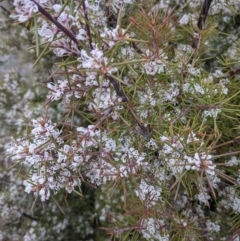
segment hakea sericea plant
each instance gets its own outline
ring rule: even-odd
[[[239,193],[239,103],[240,89],[238,81],[239,46],[227,47],[221,41],[223,25],[228,25],[228,19],[232,9],[239,7],[239,2],[195,1],[184,5],[179,1],[173,1],[172,5],[163,2],[126,0],[94,1],[15,0],[13,18],[20,22],[28,21],[28,26],[35,30],[37,61],[48,51],[53,51],[60,59],[45,86],[49,91],[44,104],[46,108],[60,101],[65,113],[57,123],[53,123],[50,116],[43,116],[32,121],[31,130],[26,137],[17,139],[6,148],[16,163],[25,165],[27,172],[20,174],[25,177],[24,184],[26,193],[32,193],[43,202],[63,190],[68,193],[75,192],[82,196],[81,185],[97,188],[95,202],[96,210],[105,230],[113,237],[122,239],[131,238],[135,240],[234,240],[239,229],[240,198]],[[218,39],[218,49],[223,57],[218,59],[214,54],[215,40]],[[236,29],[230,28],[232,35],[236,34]],[[225,14],[224,21],[219,18]],[[229,32],[227,38],[231,39]]]

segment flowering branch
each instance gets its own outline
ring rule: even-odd
[[[53,23],[64,33],[74,42],[78,45],[78,40],[77,40],[75,35],[70,31],[66,28],[60,23],[39,4],[34,0],[30,0],[33,1],[38,7],[39,12],[40,12],[48,19]]]

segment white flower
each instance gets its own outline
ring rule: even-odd
[[[164,50],[159,50],[159,52],[157,53],[153,53],[148,50],[146,52],[146,62],[142,65],[143,69],[148,75],[152,75],[152,76],[158,73],[159,74],[165,71],[165,65],[166,67],[165,61],[167,58],[167,57],[163,51]]]
[[[54,26],[49,26],[49,24],[44,20],[42,23],[42,24],[40,28],[38,28],[38,32],[41,37],[47,41],[52,41],[53,39],[53,38],[57,32],[58,31],[57,27],[53,25]]]
[[[202,190],[200,190],[199,194],[196,194],[195,197],[196,198],[200,201],[198,202],[205,204],[206,206],[209,205],[208,201],[209,199],[210,201],[211,197],[208,193],[205,187],[202,187]]]
[[[62,99],[64,95],[65,99],[65,100],[68,104],[70,101],[70,99],[73,94],[73,91],[71,91],[68,81],[69,80],[58,80],[56,85],[54,82],[47,83],[48,90],[49,89],[51,90],[48,93],[47,98],[51,100],[51,101],[58,100]],[[54,50],[56,50],[55,48]]]
[[[162,220],[158,220],[153,218],[150,218],[143,220],[143,226],[141,232],[144,235],[142,236],[148,240],[154,240],[165,241],[169,241],[169,235],[161,235],[161,231],[164,231],[164,221]]]
[[[220,230],[220,226],[217,224],[213,222],[210,221],[212,220],[207,220],[206,225],[208,231],[213,232],[219,232]]]
[[[209,117],[207,116],[212,117],[216,118],[221,111],[221,109],[219,108],[210,108],[212,109],[204,110],[204,111],[202,115],[204,117]]]
[[[154,186],[152,185],[148,185],[145,180],[142,179],[138,189],[136,190],[135,191],[136,194],[140,199],[141,200],[145,202],[146,206],[150,207],[154,205],[155,205],[158,200],[161,200],[161,195],[162,189],[159,187]]]
[[[110,62],[108,58],[104,56],[103,51],[99,50],[97,45],[94,46],[96,47],[92,50],[91,51],[89,55],[85,50],[81,50],[81,57],[77,59],[82,63],[78,66],[81,68],[90,69],[95,72],[97,73],[97,70],[100,70],[103,74],[107,73],[111,74],[117,71],[117,68],[116,68],[109,66],[109,62]]]
[[[27,192],[29,194],[32,190],[34,186],[29,182],[26,180],[25,181],[24,179],[23,184],[25,187],[25,192]]]
[[[37,120],[33,119],[32,122],[33,127],[34,127],[31,132],[31,134],[35,135],[37,137],[41,137],[39,136],[46,137],[54,137],[52,138],[57,139],[59,136],[61,132],[57,129],[55,128],[56,126],[56,124],[52,124],[51,121],[52,120],[46,120],[41,117],[40,116]]]
[[[83,40],[87,39],[86,31],[83,29],[79,29],[79,31],[77,35],[76,36],[77,39],[79,40]]]
[[[195,84],[194,85],[194,90],[198,93],[202,94],[203,95],[205,93],[205,89],[203,88],[204,87],[197,83]]]
[[[218,70],[220,69],[216,70],[215,71],[213,74],[213,75],[215,78],[219,78],[224,77],[224,72],[223,74],[222,70]]]
[[[206,173],[211,174],[209,175],[214,175],[215,173],[214,168],[215,170],[216,165],[214,165],[212,161],[211,162],[212,156],[205,153],[195,153],[193,157],[185,155],[184,158],[186,160],[186,164],[185,168],[188,170],[192,169],[193,170],[200,171],[198,170],[204,169]]]
[[[190,65],[188,65],[188,69],[187,69],[189,73],[195,76],[199,76],[201,73],[200,69],[195,68]]]
[[[38,239],[37,238],[37,234],[33,232],[36,231],[32,228],[30,228],[26,233],[23,238],[24,241],[30,241]]]
[[[89,124],[88,128],[80,127],[77,128],[77,131],[81,133],[83,133],[84,136],[88,136],[93,137],[95,134],[93,130],[94,128],[94,126],[90,125]]]
[[[187,14],[184,14],[180,20],[179,21],[180,26],[181,25],[185,25],[188,24],[189,20],[189,18]]]
[[[231,158],[227,163],[228,166],[233,166],[238,165],[239,161],[240,162],[239,158],[238,160],[236,156],[232,156]]]
[[[24,22],[28,20],[34,13],[38,12],[38,8],[36,4],[33,1],[29,0],[14,0],[14,2],[13,4],[15,8],[16,13],[13,13],[10,17],[17,18],[19,22]]]
[[[57,13],[59,13],[62,9],[62,5],[58,4],[54,4],[53,7],[54,11]]]
[[[42,202],[44,202],[44,201],[49,199],[50,195],[50,191],[49,188],[44,187],[40,189],[39,194]]]
[[[170,83],[170,86],[165,89],[167,90],[162,91],[163,93],[162,92],[163,97],[162,98],[164,102],[168,102],[169,101],[175,104],[177,103],[177,101],[176,97],[178,96],[180,92],[179,88],[179,84],[176,82]]]
[[[120,28],[118,24],[115,29],[110,30],[106,28],[105,27],[104,33],[101,34],[101,38],[102,37],[107,39],[105,40],[111,48],[117,41],[123,40],[128,37],[128,34],[124,33],[127,31],[125,30]]]

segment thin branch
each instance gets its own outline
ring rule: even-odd
[[[96,128],[109,117],[113,110],[113,108],[110,108],[105,111],[104,112],[102,116],[94,125],[94,130]]]
[[[239,73],[240,72],[240,68],[234,71],[231,71],[230,74],[229,78],[230,76],[230,78]]]
[[[212,0],[205,0],[202,7],[200,15],[198,21],[197,25],[200,31],[201,30],[203,29],[203,24],[205,23]],[[197,43],[195,43],[201,41],[197,38],[198,39],[194,38],[193,39],[192,44],[192,48],[195,49],[197,48]]]
[[[128,103],[128,99],[127,97],[121,88],[120,84],[112,77],[111,76],[107,76],[110,82],[113,86],[118,96],[121,97],[122,101],[123,102]]]
[[[130,111],[134,119],[137,123],[137,124],[141,130],[142,131],[142,135],[146,138],[150,138],[151,136],[148,130],[144,125],[145,124],[141,123],[136,114],[134,110],[129,107],[128,108]]]
[[[119,83],[112,77],[111,76],[107,76],[110,82],[113,86],[115,90],[116,91],[118,96],[121,97],[123,102],[128,103],[128,99],[121,87]],[[132,116],[141,130],[142,131],[142,135],[147,138],[151,138],[149,137],[151,136],[148,130],[144,125],[144,124],[139,121],[139,119],[134,111],[128,105],[128,108],[130,111],[132,115]]]
[[[5,6],[0,5],[0,7],[4,12],[4,14],[6,14],[10,15],[11,13],[12,12],[4,7]]]
[[[207,17],[209,9],[210,9],[210,7],[212,0],[205,0],[203,5],[202,8],[198,21],[197,25],[200,30],[202,30],[203,25]]]
[[[84,0],[82,4],[83,8],[84,14],[86,21],[86,30],[88,37],[90,48],[93,49],[92,42],[92,40],[90,28],[88,22],[88,16],[86,8],[85,2]]]
[[[23,214],[22,212],[22,215],[32,220],[37,221],[38,221],[38,219],[34,217],[33,216],[28,214],[24,212]]]
[[[134,49],[135,49],[137,53],[142,54],[143,54],[143,51],[137,46],[135,42],[133,42],[132,45]]]

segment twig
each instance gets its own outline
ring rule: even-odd
[[[107,76],[110,82],[113,86],[118,96],[122,98],[122,102],[128,103],[126,102],[128,102],[128,98],[127,97],[121,88],[120,84],[112,77],[111,76]]]
[[[234,71],[231,71],[230,74],[229,78],[230,76],[230,78],[239,73],[240,72],[240,68]]]
[[[203,4],[202,8],[198,21],[197,25],[200,30],[202,30],[203,25],[207,17],[209,9],[210,9],[210,7],[212,0],[205,0]]]
[[[82,4],[83,8],[84,14],[86,21],[86,30],[88,37],[90,48],[93,49],[92,42],[92,40],[90,28],[88,22],[88,16],[86,8],[85,2],[84,0]]]
[[[112,113],[113,109],[114,108],[110,108],[105,111],[104,112],[102,116],[94,125],[94,129],[98,127],[102,122],[104,122],[105,119]]]
[[[151,135],[148,130],[144,125],[144,124],[140,122],[134,110],[132,109],[128,106],[128,108],[130,111],[134,119],[137,123],[137,124],[141,130],[142,131],[142,135],[146,138],[150,138],[151,136]]]
[[[208,10],[209,11],[212,0],[205,0],[202,7],[200,15],[198,21],[197,25],[200,31],[201,30],[203,29],[203,24],[204,24],[208,14]],[[197,44],[196,43],[198,40],[195,38],[193,38],[192,44],[192,48],[195,49],[197,48]]]
[[[118,96],[121,97],[123,102],[128,103],[128,99],[124,92],[123,91],[120,85],[113,77],[109,76],[107,76],[110,82],[113,86],[115,90],[116,91]],[[128,106],[128,108],[130,111],[134,119],[137,123],[137,124],[141,130],[142,131],[142,135],[147,138],[151,138],[149,137],[151,136],[148,130],[144,125],[144,124],[140,122],[135,112]]]
[[[134,49],[135,49],[137,53],[142,54],[143,54],[143,51],[137,46],[135,42],[133,42],[132,45]]]
[[[38,219],[24,212],[23,214],[22,212],[22,215],[32,220],[37,221],[38,221]]]
[[[9,14],[10,16],[11,12],[12,11],[10,11],[3,6],[1,4],[0,7],[5,13],[5,14]]]

